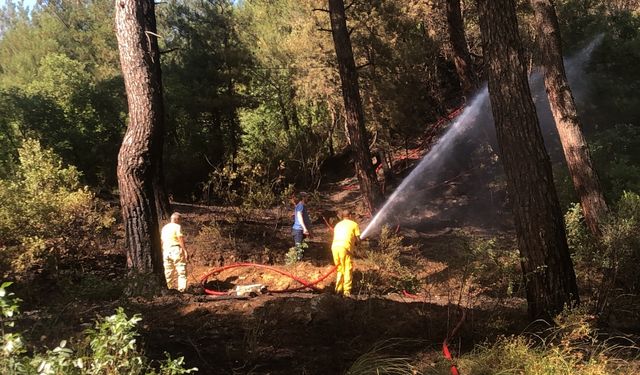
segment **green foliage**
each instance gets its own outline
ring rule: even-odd
[[[305,251],[308,247],[308,243],[304,240],[303,242],[293,247],[291,247],[285,255],[285,264],[289,265],[293,265],[302,260]]]
[[[103,375],[119,374],[138,375],[177,375],[195,372],[197,368],[185,369],[183,356],[173,360],[166,352],[167,359],[156,365],[145,356],[138,347],[136,327],[141,318],[138,314],[129,318],[122,308],[118,308],[115,314],[96,321],[94,329],[85,330],[84,337],[78,344],[79,349],[75,351],[68,347],[65,339],[54,349],[29,353],[20,332],[6,332],[9,327],[13,327],[13,321],[18,310],[18,300],[6,290],[10,283],[3,283],[0,287],[0,305],[2,332],[3,336],[0,340],[0,372],[5,374],[26,375],[35,373],[45,375],[63,374],[68,375],[82,374]]]
[[[81,248],[86,236],[112,225],[114,221],[113,217],[98,209],[94,196],[86,187],[79,187],[79,172],[72,166],[64,167],[59,157],[50,150],[43,149],[37,141],[27,140],[19,150],[19,163],[15,176],[10,179],[0,179],[0,242],[7,244],[6,248],[1,249],[4,258],[12,262],[16,271],[42,267],[51,262],[57,263],[60,257],[66,253],[76,251]]]
[[[605,1],[598,0],[594,1],[564,0],[556,1],[556,9],[560,26],[564,49],[569,51],[591,36],[603,31],[606,22],[604,15],[605,11],[604,6]]]
[[[225,166],[225,167],[215,169],[210,173],[207,181],[203,185],[203,191],[202,195],[206,202],[215,202],[229,204],[237,204],[241,200],[237,190],[239,183],[239,174],[230,167]]]
[[[594,50],[585,72],[580,72],[581,76],[571,81],[576,97],[584,132],[588,139],[594,162],[600,178],[605,195],[609,201],[617,201],[624,191],[640,191],[640,160],[637,153],[639,133],[637,120],[640,116],[640,101],[637,96],[640,73],[635,67],[640,58],[640,3],[636,1],[583,0],[562,0],[556,2],[565,50],[569,54],[574,50],[581,48],[598,34],[602,34],[602,41]],[[564,186],[572,186],[567,177]]]
[[[576,204],[565,214],[568,241],[578,270],[588,275],[598,274],[603,279],[602,286],[607,288],[611,286],[620,287],[626,292],[637,293],[640,289],[640,279],[635,269],[640,259],[640,195],[630,192],[624,192],[614,208],[609,218],[602,224],[602,235],[601,239],[595,239],[587,229],[581,212],[580,205]]]
[[[4,373],[16,373],[16,371],[23,368],[23,361],[18,356],[26,351],[23,340],[21,335],[10,331],[15,325],[15,321],[19,312],[19,305],[20,301],[14,294],[6,289],[13,283],[9,282],[3,282],[0,286],[0,327],[2,336],[0,339],[1,352],[0,350],[0,369]]]
[[[337,71],[331,67],[333,52],[330,34],[318,32],[313,10],[314,3],[291,0],[278,0],[274,1],[254,0],[243,2],[239,10],[240,37],[255,58],[254,64],[250,70],[250,80],[244,91],[253,104],[240,112],[240,122],[243,132],[239,161],[251,165],[261,165],[271,180],[281,173],[279,165],[284,164],[286,181],[303,186],[315,186],[321,179],[320,166],[327,157],[346,145],[339,122],[341,101],[337,84]]]
[[[568,244],[572,254],[572,258],[577,262],[590,264],[594,265],[599,264],[605,264],[605,255],[599,251],[599,247],[585,224],[580,203],[573,203],[565,214],[564,218]]]
[[[615,214],[603,228],[602,243],[608,257],[608,261],[603,265],[608,269],[613,270],[612,278],[614,283],[619,283],[627,290],[635,292],[640,291],[640,277],[636,270],[636,266],[640,261],[640,195],[630,192],[625,192],[617,204]]]
[[[230,0],[215,0],[198,2],[170,1],[157,9],[159,33],[163,36],[161,49],[173,52],[162,55],[162,64],[167,116],[166,128],[168,133],[165,166],[167,184],[179,195],[195,193],[194,187],[207,179],[207,174],[211,167],[217,168],[228,165],[235,169],[241,134],[237,113],[238,109],[246,105],[246,99],[240,92],[247,79],[246,65],[250,65],[251,55],[238,40],[235,24],[235,10]]]
[[[273,179],[284,172],[288,181],[297,182],[307,185],[317,183],[321,177],[320,172],[321,163],[326,157],[328,149],[326,127],[328,122],[326,109],[321,103],[305,103],[291,97],[281,98],[279,92],[266,92],[264,96],[264,103],[252,109],[246,109],[240,112],[240,123],[243,133],[239,157],[239,161],[246,165],[254,166],[258,165],[263,169],[268,179]],[[290,87],[291,83],[280,83],[273,83],[285,87],[275,89],[270,86],[258,89],[263,90],[289,91],[294,89]],[[286,111],[290,106],[293,113]],[[253,82],[256,85],[268,83]]]
[[[491,346],[479,348],[473,354],[464,356],[458,360],[458,368],[466,374],[488,374],[502,373],[535,374],[572,374],[577,373],[594,375],[599,374],[605,375],[611,373],[606,369],[606,358],[595,358],[585,361],[578,355],[567,352],[568,348],[550,348],[546,350],[536,347],[534,341],[520,336],[514,337],[504,337]],[[443,369],[442,373],[446,373]]]
[[[362,246],[365,258],[372,266],[371,270],[366,271],[363,275],[361,284],[365,293],[381,293],[388,292],[388,290],[380,290],[380,285],[385,285],[390,286],[392,291],[400,291],[405,290],[411,292],[417,291],[420,287],[421,283],[416,274],[416,270],[403,264],[402,259],[402,253],[412,248],[403,244],[403,237],[395,233],[386,225],[382,228],[377,246],[373,247],[369,245]]]
[[[597,130],[611,129],[614,124],[625,124],[638,125],[637,120],[640,113],[640,101],[637,96],[638,87],[637,83],[640,78],[640,74],[633,64],[640,59],[640,15],[633,16],[627,15],[626,17],[612,20],[611,29],[605,35],[601,44],[594,52],[588,71],[589,77],[592,82],[587,99],[590,105],[586,106],[585,117],[589,123],[594,124],[599,127]],[[632,32],[622,31],[628,27]]]
[[[7,288],[13,284],[10,282],[3,282],[0,286],[0,310],[1,314],[0,319],[0,328],[4,336],[6,328],[14,327],[14,321],[15,317],[19,312],[19,305],[20,300],[16,298],[14,293],[7,290]]]
[[[53,149],[66,162],[79,168],[87,182],[114,186],[116,158],[121,132],[124,127],[124,86],[120,77],[117,50],[111,22],[112,4],[105,0],[74,2],[51,2],[38,6],[28,15],[18,12],[3,13],[9,26],[0,39],[0,129],[7,132],[0,140],[0,179],[9,175],[11,171],[3,165],[11,165],[17,157],[17,150],[26,138],[39,139],[43,145]]]
[[[248,164],[244,164],[241,168],[234,170],[230,167],[216,168],[210,173],[208,181],[203,186],[203,197],[209,202],[217,202],[232,205],[241,205],[246,208],[268,208],[277,204],[281,204],[286,202],[291,193],[291,186],[284,186],[284,176],[280,174],[271,179],[260,163],[252,167]],[[284,165],[281,164],[280,172],[284,169]]]
[[[620,359],[638,350],[636,347],[619,345],[598,339],[598,334],[592,327],[593,317],[580,310],[563,312],[556,320],[556,325],[539,335],[500,337],[495,343],[478,346],[470,353],[463,355],[455,361],[461,373],[473,375],[510,374],[536,375],[541,374],[577,374],[602,375],[616,373],[634,373],[632,365]],[[436,366],[427,370],[424,374],[449,374],[449,364],[443,361]]]
[[[586,73],[587,81],[589,82],[587,95],[578,102],[585,133],[588,137],[593,158],[600,177],[605,195],[611,201],[617,201],[624,191],[640,191],[640,159],[636,151],[639,146],[640,132],[637,120],[640,116],[640,101],[637,94],[639,88],[640,72],[634,67],[640,59],[640,4],[636,2],[622,2],[598,0],[586,1],[565,0],[558,4],[560,16],[564,21],[563,36],[571,44],[584,44],[579,42],[590,39],[597,33],[603,33],[603,40],[594,51]]]
[[[522,280],[522,274],[520,268],[520,255],[517,249],[510,249],[499,246],[498,240],[494,238],[489,239],[477,238],[472,237],[467,244],[471,263],[471,276],[483,285],[488,285],[492,284],[498,288],[495,289],[504,291],[508,296],[512,296],[520,287]]]
[[[424,132],[424,124],[434,120],[442,113],[447,101],[454,97],[459,89],[454,65],[443,57],[441,53],[443,46],[436,39],[440,36],[429,34],[425,28],[425,18],[436,18],[438,12],[434,10],[424,10],[423,18],[412,9],[419,6],[395,0],[383,0],[356,3],[348,15],[352,24],[367,24],[365,28],[354,27],[351,37],[358,65],[372,64],[358,71],[361,81],[361,93],[365,107],[369,128],[377,132],[383,144],[402,145],[407,141]],[[441,43],[449,43],[448,39],[444,38]],[[443,34],[447,25],[443,25]]]
[[[128,373],[135,374],[140,373],[144,365],[144,360],[142,356],[136,349],[136,341],[137,333],[133,330],[141,318],[138,314],[128,319],[122,308],[118,308],[115,315],[107,317],[103,320],[95,323],[95,329],[90,329],[86,331],[90,349],[96,359],[87,368],[88,372],[93,374],[110,373]]]
[[[624,191],[640,191],[640,156],[637,151],[640,146],[640,127],[632,124],[620,124],[596,132],[592,135],[593,140],[590,144],[592,150],[593,158],[600,176],[605,194],[613,201],[620,199]]]

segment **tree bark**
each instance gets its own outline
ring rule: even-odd
[[[579,299],[574,271],[567,244],[562,214],[553,182],[551,164],[545,148],[529,86],[525,66],[522,60],[522,49],[513,0],[478,0],[483,47],[486,63],[489,90],[501,157],[506,172],[508,189],[513,210],[530,317],[550,319],[566,306],[577,303]]]
[[[157,30],[155,12],[155,2],[151,1],[151,8],[143,13],[144,21],[143,28],[146,33],[151,66],[150,79],[153,107],[154,113],[153,120],[155,123],[153,150],[154,155],[152,161],[155,165],[153,185],[159,224],[159,229],[169,219],[171,207],[165,186],[164,173],[164,138],[165,134],[164,119],[164,111],[162,77],[158,41],[156,36]]]
[[[468,48],[465,34],[464,23],[462,15],[460,0],[446,0],[446,11],[447,25],[454,63],[462,86],[463,92],[467,94],[473,91],[477,85],[477,78],[473,68],[471,57]]]
[[[155,32],[154,0],[115,0],[115,23],[120,55],[120,59],[127,96],[129,112],[129,124],[118,155],[118,166],[117,170],[121,204],[127,244],[127,263],[130,271],[139,274],[153,274],[159,286],[164,284],[163,268],[156,201],[156,186],[159,182],[158,174],[161,168],[163,119],[162,97],[157,40]]]
[[[382,196],[373,167],[367,139],[362,101],[360,96],[358,78],[349,33],[347,27],[343,0],[329,0],[329,8],[332,34],[337,58],[345,108],[346,124],[353,155],[353,159],[361,191],[372,215],[382,201]]]
[[[591,232],[597,237],[601,236],[600,224],[608,212],[608,208],[604,198],[598,176],[593,165],[587,143],[583,135],[573,96],[567,80],[562,53],[561,40],[557,16],[552,0],[532,0],[536,22],[537,35],[542,54],[542,63],[544,70],[545,85],[551,109],[558,131],[571,178],[577,195],[580,201],[585,221]]]
[[[163,159],[164,131],[160,140],[155,141],[160,144],[158,147],[159,149],[154,157],[154,161],[156,165],[154,175],[154,180],[153,184],[154,188],[154,194],[158,223],[158,227],[161,228],[163,224],[169,220],[171,212],[171,205],[165,188],[164,173],[163,165],[164,165]]]

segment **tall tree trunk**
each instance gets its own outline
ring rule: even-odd
[[[159,228],[169,219],[171,208],[170,201],[165,189],[163,152],[164,138],[164,128],[158,137],[154,142],[155,146],[153,161],[155,165],[153,178],[154,194],[158,222],[159,224]]]
[[[118,166],[117,170],[123,219],[126,233],[128,267],[131,271],[141,274],[153,274],[159,286],[164,284],[163,267],[157,214],[155,186],[159,181],[156,176],[160,168],[158,159],[162,154],[162,122],[163,118],[162,97],[159,68],[153,65],[158,63],[157,42],[155,34],[154,0],[115,0],[115,23],[122,69],[127,95],[129,114],[129,124],[118,155]]]
[[[601,233],[600,225],[608,210],[602,191],[598,177],[593,165],[587,143],[583,135],[574,100],[566,76],[562,53],[561,40],[557,16],[552,0],[531,0],[535,14],[537,34],[542,54],[542,62],[545,73],[545,85],[551,109],[559,134],[565,157],[575,190],[579,198],[586,223],[593,234],[599,237]]]
[[[332,33],[338,64],[346,115],[346,124],[353,153],[353,159],[361,191],[372,214],[374,213],[377,207],[382,201],[382,196],[373,167],[369,150],[361,98],[359,90],[358,78],[349,33],[347,27],[343,0],[329,0],[329,7]]]
[[[292,81],[289,84],[289,101],[291,109],[291,121],[297,131],[301,129],[300,117],[297,110],[296,97],[297,96],[296,89]]]
[[[171,208],[168,195],[166,191],[164,175],[164,139],[165,135],[164,118],[164,111],[162,77],[158,41],[156,36],[157,30],[155,12],[155,3],[150,0],[151,8],[143,13],[144,21],[143,27],[147,37],[148,50],[147,51],[150,57],[150,82],[154,114],[152,119],[155,123],[153,150],[154,155],[152,162],[155,164],[153,186],[159,224],[159,228],[169,219],[171,212]]]
[[[490,95],[501,157],[506,172],[508,189],[513,208],[530,318],[550,318],[563,309],[565,305],[578,303],[578,296],[575,275],[567,244],[562,214],[553,182],[551,164],[545,148],[534,105],[531,96],[525,66],[522,60],[522,49],[513,0],[478,0],[480,22]]]
[[[463,20],[460,0],[446,0],[446,12],[447,24],[453,58],[457,73],[462,85],[463,91],[468,94],[476,88],[477,84],[477,78],[473,68],[470,54],[467,45]]]

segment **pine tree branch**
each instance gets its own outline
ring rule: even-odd
[[[176,48],[172,48],[167,50],[159,51],[160,56],[161,55],[173,52],[180,49],[179,47],[174,47]]]

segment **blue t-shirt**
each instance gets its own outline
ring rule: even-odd
[[[295,206],[294,215],[294,223],[292,227],[293,229],[298,230],[303,230],[303,228],[299,220],[298,216],[298,212],[302,212],[302,216],[304,221],[304,223],[307,229],[310,229],[310,219],[307,212],[306,208],[302,202],[300,202]]]

